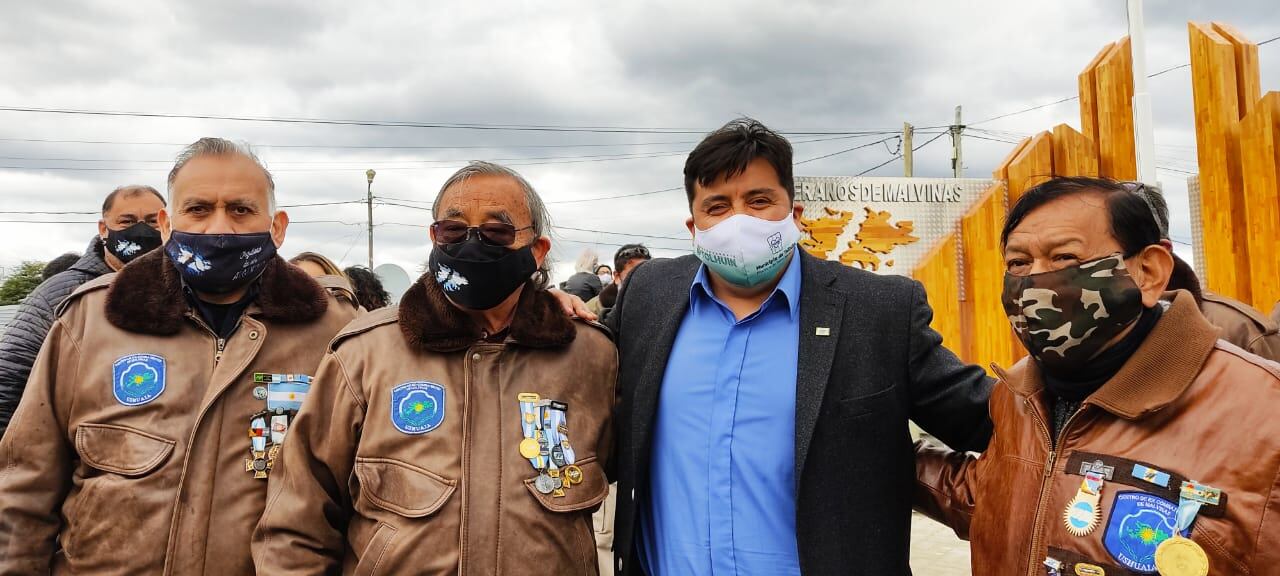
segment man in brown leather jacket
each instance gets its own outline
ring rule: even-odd
[[[448,179],[434,203],[433,248],[427,273],[404,295],[399,306],[377,310],[348,326],[333,342],[283,451],[283,470],[273,474],[268,507],[254,536],[254,557],[259,574],[596,574],[597,568],[590,513],[608,494],[604,465],[609,456],[617,354],[602,328],[566,317],[558,303],[545,292],[545,259],[550,247],[546,210],[533,188],[514,171],[494,164],[475,162]]]
[[[87,282],[65,302],[44,345],[9,430],[0,445],[0,574],[251,574],[250,536],[263,508],[274,449],[305,390],[306,375],[315,373],[327,341],[356,314],[353,306],[341,304],[303,272],[273,254],[286,235],[287,214],[276,211],[271,177],[248,149],[224,140],[205,138],[184,150],[169,177],[170,206],[158,216],[165,247],[137,259],[118,273]]]
[[[1027,192],[1010,211],[1002,240],[1007,267],[1003,305],[1030,356],[1002,375],[989,403],[996,433],[982,457],[917,445],[917,507],[971,541],[973,573],[1009,575],[1150,574],[1274,574],[1280,564],[1280,424],[1280,367],[1220,341],[1188,292],[1163,292],[1174,263],[1144,200],[1123,186],[1103,179],[1054,179]]]

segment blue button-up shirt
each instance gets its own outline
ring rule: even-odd
[[[690,289],[690,307],[681,324],[666,367],[655,420],[650,471],[651,496],[640,511],[641,562],[653,576],[754,575],[800,574],[795,529],[794,433],[799,331],[800,258],[794,254],[776,289],[756,312],[740,320],[712,292],[705,265],[700,269]]]

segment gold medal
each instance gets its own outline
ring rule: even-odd
[[[1069,533],[1077,537],[1089,535],[1099,524],[1101,517],[1099,506],[1099,496],[1079,492],[1070,502],[1064,511],[1063,516],[1064,525]]]
[[[581,484],[583,480],[583,472],[577,465],[569,465],[565,470],[565,479],[572,482],[572,484]]]
[[[532,438],[524,438],[519,445],[519,451],[522,457],[529,459],[537,458],[540,454],[540,447],[538,442]]]
[[[540,401],[540,396],[536,393],[518,393],[518,402],[526,402],[535,403]]]
[[[1074,571],[1077,576],[1105,576],[1106,574],[1104,569],[1095,565],[1084,563],[1076,563],[1074,569]]]
[[[1206,576],[1209,572],[1209,561],[1205,552],[1200,545],[1189,539],[1179,536],[1174,536],[1162,542],[1157,548],[1155,555],[1155,563],[1158,573],[1163,576]]]

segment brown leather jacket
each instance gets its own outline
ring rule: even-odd
[[[917,509],[950,526],[970,541],[974,574],[1046,575],[1044,561],[1049,556],[1065,563],[1062,574],[1094,574],[1073,570],[1074,563],[1093,564],[1112,574],[1151,574],[1155,543],[1173,532],[1172,510],[1177,508],[1180,480],[1200,482],[1222,490],[1221,504],[1201,508],[1190,537],[1207,552],[1211,574],[1276,574],[1280,567],[1280,431],[1280,365],[1260,359],[1218,339],[1216,330],[1201,316],[1190,293],[1180,292],[1135,355],[1069,419],[1054,448],[1050,444],[1050,414],[1038,369],[1025,359],[1000,379],[989,404],[996,431],[988,450],[979,457],[917,445]],[[1074,536],[1067,530],[1063,513],[1083,484],[1082,468],[1098,464],[1106,477],[1101,490],[1099,523],[1088,535]],[[1135,477],[1135,464],[1169,474],[1168,489]]]
[[[607,495],[608,484],[603,466],[610,453],[617,353],[603,329],[567,318],[549,294],[526,287],[505,340],[485,339],[473,322],[449,303],[436,282],[424,276],[404,296],[398,308],[380,309],[349,325],[335,340],[283,449],[283,469],[272,475],[268,508],[254,536],[254,557],[259,574],[536,574],[583,575],[597,572],[591,513]],[[518,397],[523,392],[567,403],[567,431],[582,477],[560,495],[540,493],[533,484],[538,473],[518,449],[524,437]],[[413,387],[435,394],[424,406],[428,417],[408,423],[402,414]]]
[[[355,316],[355,307],[342,304],[300,270],[277,258],[262,274],[256,301],[248,307],[237,331],[222,343],[188,307],[179,276],[161,249],[114,273],[87,283],[68,299],[40,354],[15,417],[0,447],[0,574],[251,574],[250,536],[265,504],[267,483],[245,471],[245,459],[251,455],[248,433],[251,415],[266,408],[264,400],[255,398],[254,372],[314,374],[328,340]],[[136,378],[144,390],[123,388],[122,379]]]
[[[1206,292],[1203,296],[1201,311],[1209,322],[1220,329],[1220,338],[1229,342],[1245,350],[1271,360],[1280,362],[1280,328],[1275,321],[1243,302],[1215,294]]]

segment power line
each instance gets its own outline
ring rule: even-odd
[[[868,173],[884,166],[903,157],[900,153],[891,157],[887,160],[871,168],[869,168],[855,175],[856,176],[862,176]]]
[[[900,140],[900,136],[895,135],[884,139],[860,145],[819,156],[799,161],[793,162],[793,165],[798,165],[816,161],[864,148],[889,141],[899,137]]]
[[[710,130],[644,127],[502,124],[392,121],[388,120],[335,119],[320,118],[169,113],[33,107],[27,106],[0,106],[0,111],[25,113],[145,118],[208,120],[296,124],[440,129],[494,131],[651,134],[707,134]],[[841,135],[890,133],[895,131],[880,130],[876,131],[784,131],[779,133],[794,135]]]

